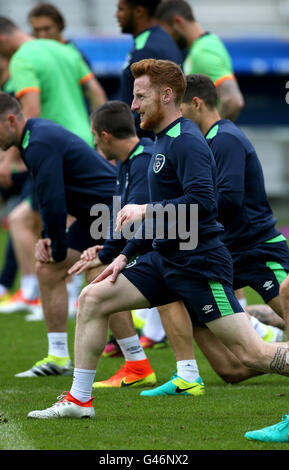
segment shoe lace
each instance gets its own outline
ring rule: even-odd
[[[66,392],[68,391],[64,392],[60,395],[57,398],[57,400],[52,407],[57,407],[62,406],[62,404],[68,401],[66,398],[68,392]]]
[[[49,357],[45,357],[45,358],[35,363],[35,366],[40,366],[40,365],[48,363],[50,361]]]

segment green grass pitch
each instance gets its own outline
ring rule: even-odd
[[[273,375],[260,376],[236,385],[226,385],[214,372],[196,347],[196,354],[201,375],[206,385],[206,395],[197,398],[185,397],[174,397],[152,398],[140,397],[140,389],[109,389],[96,391],[94,403],[96,414],[96,420],[29,420],[25,417],[30,410],[51,406],[62,392],[70,389],[72,377],[54,377],[26,379],[13,377],[16,373],[25,370],[47,354],[47,340],[45,327],[43,322],[26,323],[23,313],[11,315],[0,315],[0,329],[1,333],[0,352],[0,450],[289,450],[289,444],[265,444],[246,440],[243,436],[246,431],[273,424],[289,411],[289,378]],[[158,384],[165,382],[175,370],[175,359],[172,351],[169,347],[162,350],[149,350],[147,354],[157,374]],[[121,358],[100,360],[96,378],[105,379],[112,375],[123,362]],[[70,350],[73,358],[73,340],[75,321],[71,318],[68,325]],[[249,302],[254,303],[259,300],[252,291],[247,290]],[[1,248],[5,243],[5,234],[0,235]]]

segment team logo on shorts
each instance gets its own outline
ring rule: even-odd
[[[165,155],[161,154],[157,154],[155,157],[154,161],[153,170],[156,173],[160,172],[163,167],[165,163],[165,159],[166,159]]]
[[[136,264],[137,260],[136,259],[132,261],[125,266],[125,269],[130,268],[134,266]]]
[[[270,281],[266,281],[263,286],[265,289],[265,290],[269,291],[268,290],[274,287],[274,284],[272,280],[268,280]]]
[[[213,312],[213,305],[206,305],[201,309],[203,310],[205,314],[209,314],[209,313]]]

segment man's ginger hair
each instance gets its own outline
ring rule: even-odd
[[[160,89],[167,86],[172,89],[174,96],[175,104],[180,105],[186,89],[186,80],[180,66],[171,61],[166,60],[146,59],[131,64],[131,70],[132,74],[135,79],[147,74],[150,79],[152,86]]]

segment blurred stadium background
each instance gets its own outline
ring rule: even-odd
[[[207,30],[215,33],[222,37],[231,54],[236,74],[246,101],[246,105],[237,122],[245,131],[255,146],[263,166],[267,191],[280,225],[289,225],[289,103],[284,99],[289,91],[289,0],[245,0],[241,2],[234,0],[189,0],[198,21]],[[114,98],[117,92],[121,68],[132,41],[131,37],[120,33],[119,27],[114,16],[116,10],[117,0],[53,0],[52,3],[61,10],[66,19],[67,24],[65,36],[74,40],[90,61],[94,72],[105,88],[110,99]],[[0,13],[11,18],[20,26],[28,32],[27,13],[36,4],[41,2],[34,0],[0,0]]]

